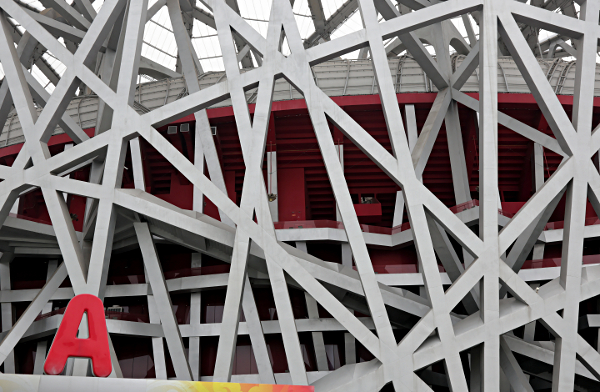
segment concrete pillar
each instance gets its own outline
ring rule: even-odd
[[[4,291],[11,290],[10,271],[10,264],[14,258],[14,254],[10,252],[4,252],[0,258],[0,290]],[[13,327],[13,307],[12,303],[1,303],[1,312],[2,330],[3,332],[8,331]],[[14,352],[10,352],[4,362],[4,373],[15,373]]]
[[[306,253],[308,253],[307,248],[307,243],[304,241],[296,241],[295,246],[298,249]]]
[[[269,197],[269,208],[272,218],[274,222],[279,222],[278,213],[278,192],[277,169],[277,158],[276,151],[270,151],[266,153],[267,165],[267,191],[268,195],[274,195],[276,199],[272,200]]]
[[[46,358],[47,348],[47,342],[44,340],[37,343],[36,353],[35,357],[33,375],[43,375],[43,366]]]
[[[155,369],[156,379],[161,379],[166,380],[167,376],[165,356],[164,345],[164,341],[162,337],[152,337],[152,344],[153,354]],[[148,304],[149,320],[151,324],[161,324],[161,322],[156,303],[153,295],[148,295],[147,298]],[[146,283],[149,282],[148,275],[146,271],[145,272]]]
[[[132,168],[135,188],[140,190],[145,191],[145,180],[139,138],[136,138],[129,141],[132,163]],[[155,367],[156,379],[167,379],[164,345],[163,337],[154,337],[152,339],[153,355]],[[147,295],[149,318],[150,323],[155,324],[161,324],[161,322],[154,296],[153,294]],[[144,271],[146,283],[150,281],[146,269]]]
[[[327,359],[324,341],[322,332],[312,332],[313,345],[314,345],[318,371],[328,371]],[[305,293],[306,302],[307,304],[308,314],[310,319],[319,319],[318,306],[316,300],[307,293]]]
[[[139,138],[135,138],[130,141],[130,147],[132,164],[132,168],[135,188],[140,190],[145,191],[145,184],[143,166]]]
[[[404,197],[402,191],[397,191],[393,219],[393,227],[399,226],[403,223],[402,222],[404,211]]]
[[[200,379],[201,352],[200,345],[200,337],[194,336],[189,336],[189,361],[194,381],[199,381]],[[201,292],[195,292],[191,294],[190,303],[190,325],[199,325],[201,322]],[[192,254],[191,267],[196,268],[201,267],[201,254],[199,253]]]
[[[338,155],[341,164],[342,172],[344,172],[344,155],[343,144],[338,144],[336,145],[335,146],[336,152]],[[342,220],[340,212],[336,202],[336,221],[341,222]]]
[[[412,152],[417,142],[418,137],[415,108],[414,105],[405,105],[405,114],[407,126],[406,128],[409,147],[410,151]],[[396,197],[396,202],[394,211],[393,222],[393,227],[401,225],[403,217],[404,211],[404,197],[402,191],[398,191]]]
[[[342,258],[342,265],[346,267],[350,267],[351,268],[353,264],[352,253],[349,243],[345,242],[341,244]]]
[[[326,354],[323,336],[322,332],[313,332],[312,335],[313,343],[315,351],[315,355],[317,362],[317,367],[318,371],[328,371],[327,359]],[[317,301],[307,293],[305,293],[308,314],[310,319],[317,319],[319,318]],[[296,248],[301,250],[307,254],[307,244],[303,241],[296,241]]]
[[[536,192],[541,189],[544,184],[544,155],[543,146],[537,143],[534,143],[534,172],[535,186]],[[534,244],[533,253],[533,259],[536,260],[543,259],[544,255],[544,251],[545,243]]]
[[[544,182],[544,155],[543,146],[537,143],[534,143],[534,172],[535,186],[536,192],[543,186]]]
[[[37,343],[36,354],[35,358],[33,375],[34,373],[39,375],[43,374],[43,367],[45,360],[47,352],[47,342],[44,340]],[[49,260],[47,270],[47,281],[52,277],[58,266],[58,260]],[[53,309],[53,301],[48,301],[44,307],[41,313],[43,314],[51,312]]]
[[[529,323],[524,326],[524,331],[523,340],[527,342],[534,342],[535,330],[536,325],[536,321],[534,321]],[[539,287],[539,283],[534,283],[530,285],[533,289],[537,289]]]
[[[48,282],[55,272],[58,266],[58,260],[54,259],[55,260],[49,260],[48,262],[47,271],[47,275],[46,282],[47,280]],[[42,313],[48,313],[52,311],[53,309],[53,303],[52,301],[48,301],[46,305],[44,307],[42,311]]]
[[[345,354],[346,364],[355,364],[356,362],[356,341],[355,337],[351,334],[349,333],[345,333],[344,335],[345,347]]]
[[[458,107],[456,102],[451,102],[446,115],[445,120],[448,146],[450,158],[454,191],[455,195],[456,205],[461,204],[471,200],[468,176],[463,143],[458,111]]]
[[[473,392],[481,392],[481,364],[482,360],[481,356],[482,346],[480,345],[471,349],[469,357],[470,361],[470,390]]]
[[[72,148],[75,145],[72,143],[66,143],[64,147],[64,151],[66,151]],[[66,203],[69,195],[67,193],[63,193],[63,196]]]

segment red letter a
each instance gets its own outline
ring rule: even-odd
[[[97,297],[86,293],[74,297],[68,305],[44,365],[45,374],[57,375],[62,372],[69,357],[76,357],[91,358],[94,375],[98,377],[107,377],[112,370],[103,302]],[[87,313],[89,333],[89,338],[83,339],[77,338],[77,333],[84,313]]]

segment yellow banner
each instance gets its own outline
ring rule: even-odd
[[[76,392],[89,391],[100,392],[104,391],[111,392],[243,392],[314,392],[314,387],[310,386],[282,385],[211,382],[199,382],[168,380],[101,378],[89,377],[34,375],[0,374],[0,391],[5,392]]]

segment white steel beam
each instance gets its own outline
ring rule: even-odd
[[[436,384],[455,390],[533,390],[512,351],[553,366],[553,390],[570,391],[579,388],[577,374],[591,381],[600,378],[600,354],[578,332],[580,303],[600,295],[600,266],[582,264],[584,238],[595,238],[599,230],[585,224],[587,199],[600,212],[600,175],[590,159],[600,149],[600,132],[592,132],[596,53],[600,31],[597,2],[581,1],[578,16],[572,3],[500,0],[402,0],[398,6],[386,0],[349,0],[328,19],[319,0],[309,1],[316,32],[303,42],[289,0],[273,0],[266,38],[241,16],[236,1],[208,0],[204,4],[213,14],[185,0],[159,0],[149,9],[147,1],[106,0],[96,11],[89,0],[43,0],[64,18],[56,20],[8,0],[0,2],[0,60],[6,76],[0,88],[0,119],[3,125],[14,103],[26,141],[13,166],[0,166],[0,227],[0,247],[6,254],[61,254],[63,261],[41,290],[12,290],[8,262],[0,258],[0,296],[3,324],[0,358],[6,372],[17,370],[11,353],[21,339],[38,339],[54,332],[63,318],[59,315],[33,322],[39,313],[51,310],[50,300],[65,300],[80,292],[106,297],[148,296],[150,324],[108,320],[109,332],[152,338],[157,378],[166,378],[165,337],[178,379],[200,380],[201,336],[220,336],[213,380],[231,382],[238,335],[249,335],[259,374],[247,380],[315,385],[318,390],[378,390],[390,382],[396,390],[430,390]],[[268,193],[277,194],[277,181],[262,175],[275,81],[284,77],[304,98],[343,226],[322,237],[315,228],[308,234],[275,232],[277,209],[268,204]],[[359,49],[370,55],[391,146],[391,153],[317,85],[311,66]],[[400,188],[392,223],[398,226],[406,209],[411,229],[388,237],[362,231],[344,174],[343,151],[332,139],[330,123],[336,127]],[[145,23],[167,5],[188,95],[142,115],[133,109],[138,76],[145,72],[178,76],[141,56]],[[455,202],[459,205],[471,199],[458,105],[479,112],[479,208],[455,214],[421,181],[439,131],[445,121]],[[499,123],[533,142],[535,193],[512,219],[499,214]],[[403,120],[384,41],[398,37],[439,91],[420,133],[414,105],[406,105],[406,125]],[[506,45],[553,132],[554,138],[498,111],[498,37]],[[229,199],[206,109],[230,98],[245,169],[240,204]],[[536,46],[543,53],[568,38],[577,55],[572,121],[531,51],[539,28],[559,33],[556,39]],[[193,184],[193,211],[182,210],[146,192],[140,136]],[[201,253],[232,264],[230,273],[165,280],[154,242],[169,241],[194,250],[191,268],[201,267]],[[198,75],[203,71],[189,35],[192,16],[216,30],[225,68],[224,81],[201,90]],[[384,246],[415,245],[420,273],[409,276],[375,275],[369,245]],[[108,268],[113,252],[140,245],[148,284],[107,286]],[[99,96],[97,131],[90,139],[64,111],[80,85]],[[34,223],[7,216],[20,194],[39,187],[42,191],[53,227],[33,230]],[[155,129],[193,113],[196,119],[193,160],[184,155]],[[51,95],[28,72],[30,59],[39,62],[38,42],[66,67]],[[201,324],[202,290],[227,287],[222,323]],[[563,241],[561,268],[520,271],[533,246],[533,258],[542,258],[544,242]],[[329,374],[323,334],[326,330],[343,334],[346,366]],[[309,256],[305,240],[331,240],[341,243],[342,266]],[[279,320],[260,321],[252,285],[270,283]],[[274,374],[264,334],[281,334],[290,374]],[[75,232],[65,198],[65,194],[89,197],[83,233]],[[168,293],[190,293],[190,325],[178,325]],[[52,157],[46,145],[59,124],[77,145]],[[538,320],[556,337],[555,350],[535,349],[531,342]],[[318,372],[307,372],[299,333],[312,333]],[[332,32],[358,9],[364,25],[359,30],[329,41]],[[566,190],[565,229],[548,231],[543,229]],[[309,320],[295,319],[289,287],[304,290]],[[563,156],[563,161],[546,182],[543,170],[544,148]],[[129,144],[136,189],[120,189]],[[459,91],[478,67],[479,100]],[[452,18],[463,17],[472,50],[463,39],[456,43]],[[89,181],[80,181],[68,175],[91,162],[93,168]],[[205,197],[219,208],[220,222],[202,214]],[[12,302],[33,302],[13,326]],[[420,286],[427,298],[387,285],[400,282]],[[377,359],[357,365],[357,341]],[[33,372],[40,374],[47,347],[40,340]],[[470,351],[471,383],[467,383],[460,353]],[[414,373],[444,360],[444,376],[425,370],[420,378]],[[448,47],[467,56],[455,71]],[[275,151],[268,151],[267,173],[277,172],[276,158]],[[86,362],[72,361],[72,374],[87,374]],[[284,33],[291,51],[286,57],[278,50]],[[524,325],[525,341],[520,342],[509,333]],[[461,301],[470,316],[462,318],[453,312]],[[326,320],[318,318],[318,305],[334,317]],[[254,106],[248,106],[247,90],[256,90]],[[262,67],[249,70],[251,52]],[[534,289],[525,280],[540,281],[555,278]],[[480,36],[478,42],[469,18],[477,20]],[[423,39],[434,47],[435,58],[424,48]],[[73,287],[57,289],[68,275]],[[297,240],[297,249],[277,240]],[[395,338],[400,329],[408,329],[399,343]],[[181,337],[189,338],[189,359]],[[438,258],[447,271],[439,273]],[[123,376],[116,365],[112,376]],[[478,223],[479,238],[471,229]],[[370,316],[355,317],[354,310]]]

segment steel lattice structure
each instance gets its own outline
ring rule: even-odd
[[[1,0],[0,61],[6,76],[0,88],[0,117],[5,121],[13,104],[26,140],[12,166],[0,166],[0,222],[5,222],[20,193],[41,188],[63,260],[14,325],[7,329],[4,321],[12,319],[10,300],[2,299],[3,334],[0,355],[6,374],[14,370],[13,350],[68,276],[75,294],[88,293],[104,298],[113,244],[121,230],[135,230],[132,242],[141,248],[149,287],[148,299],[155,352],[164,352],[163,335],[178,380],[198,379],[200,318],[189,325],[189,354],[184,346],[155,247],[156,236],[208,254],[230,249],[230,269],[213,380],[230,381],[242,310],[262,383],[314,384],[317,391],[376,391],[391,383],[396,391],[431,390],[430,382],[416,373],[442,360],[451,390],[499,390],[506,382],[514,391],[534,390],[513,352],[517,340],[511,331],[537,321],[554,334],[552,388],[557,391],[573,391],[577,375],[600,380],[600,353],[578,333],[580,303],[600,294],[600,265],[582,265],[587,200],[600,215],[600,175],[593,159],[600,148],[600,133],[592,128],[597,46],[600,35],[600,1],[580,1],[580,15],[569,15],[510,0],[401,1],[414,12],[403,14],[388,0],[358,0],[364,29],[312,46],[301,40],[289,0],[273,0],[267,36],[263,37],[223,0],[207,0],[222,49],[226,80],[200,91],[198,75],[203,73],[185,24],[190,5],[187,0],[160,0],[148,10],[148,0],[106,0],[96,15],[88,0],[75,0],[76,8],[61,0],[49,1],[66,22],[25,9],[17,1]],[[283,77],[304,97],[357,272],[335,267],[277,240],[263,170],[274,83]],[[422,297],[377,281],[330,129],[331,122],[401,188],[395,208],[407,211],[426,293]],[[478,67],[479,82],[479,236],[441,202],[421,181],[442,121],[446,122],[456,203],[470,201],[457,106],[468,101],[459,90]],[[318,87],[310,67],[365,47],[372,61],[392,149],[391,153]],[[376,358],[371,363],[348,365],[317,380],[307,376],[288,290],[290,283],[304,291],[315,310],[317,303]],[[498,122],[563,157],[559,168],[509,222],[499,222],[498,170]],[[134,104],[144,28],[150,15],[162,6],[167,6],[178,48],[178,66],[186,81],[188,96],[146,113],[137,112]],[[405,130],[384,42],[396,37],[425,71],[438,91],[423,131]],[[567,114],[537,62],[522,26],[553,31],[576,42],[575,50],[562,41],[577,57],[572,116]],[[209,106],[231,99],[246,172],[239,206],[228,198],[206,111]],[[498,51],[506,51],[514,58],[555,137],[514,121],[498,111]],[[517,274],[563,195],[566,205],[560,276],[534,289]],[[193,211],[184,211],[145,192],[139,138],[143,138],[195,186]],[[273,374],[247,271],[262,268],[273,290],[289,371],[284,378]],[[46,92],[21,63],[26,53],[39,43],[67,68],[51,95]],[[451,72],[449,19],[471,14],[477,17],[481,34],[458,69]],[[157,132],[157,128],[191,113],[197,118],[194,164]],[[82,84],[100,99],[96,132],[91,138],[64,111]],[[88,198],[83,234],[76,233],[64,199],[66,194]],[[51,157],[48,142],[58,124],[77,145]],[[339,289],[365,299],[369,320],[360,319],[340,300]],[[392,315],[397,310],[420,319],[398,341]],[[10,290],[9,264],[15,250],[4,246],[0,267],[3,290]],[[128,149],[131,155],[136,189],[120,188]],[[203,216],[203,195],[218,207],[222,222]],[[68,177],[71,172],[91,164],[89,182]],[[418,38],[426,27],[436,54],[433,58]],[[240,62],[251,51],[261,66],[241,70]],[[453,284],[445,291],[436,259],[440,258]],[[87,361],[78,359],[70,370],[73,375],[87,375]],[[245,92],[256,87],[255,106],[251,117]],[[15,47],[13,20],[26,31]],[[470,379],[466,376],[461,356],[466,351],[470,356]],[[470,315],[460,318],[452,310],[461,303]],[[464,265],[457,256],[450,239],[462,246]],[[151,227],[176,228],[172,236]],[[284,38],[292,54],[284,55],[281,49]],[[329,36],[325,23],[314,33]],[[67,46],[58,36],[78,43]],[[103,62],[97,65],[98,52],[103,52]],[[116,224],[125,217],[125,229]]]

